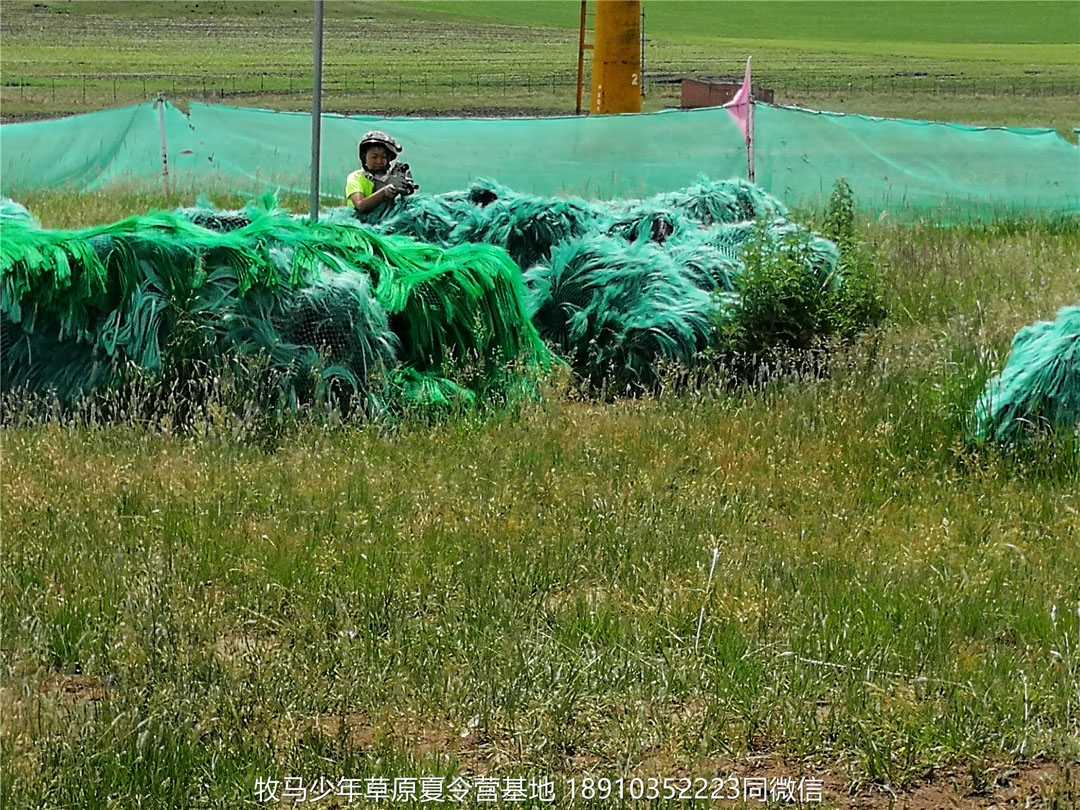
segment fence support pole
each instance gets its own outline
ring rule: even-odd
[[[755,124],[755,106],[752,92],[749,100],[748,117],[748,127],[749,137],[747,146],[748,168],[748,178],[750,183],[755,183],[755,155],[754,146]]]
[[[312,154],[310,205],[311,209],[310,218],[311,222],[317,222],[319,217],[319,203],[321,152],[321,103],[323,48],[323,26],[324,0],[315,0],[314,68],[312,128],[312,140],[311,144]]]
[[[576,106],[576,115],[581,115],[582,111],[583,86],[584,74],[584,53],[587,48],[585,43],[586,27],[586,17],[587,11],[586,0],[581,0],[579,38],[577,77]]]
[[[159,92],[157,98],[155,105],[158,111],[163,171],[163,182],[165,193],[169,195],[169,172],[167,150],[167,144],[165,114],[165,100],[163,94]]]

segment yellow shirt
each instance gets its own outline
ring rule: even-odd
[[[374,183],[364,175],[363,170],[356,170],[348,175],[345,187],[345,197],[347,202],[350,201],[351,195],[359,191],[363,197],[370,197],[374,192]]]

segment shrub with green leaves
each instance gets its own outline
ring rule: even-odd
[[[744,358],[764,355],[776,349],[808,350],[831,340],[846,341],[885,320],[886,310],[873,256],[858,238],[854,218],[854,200],[848,183],[842,178],[837,182],[824,215],[822,235],[791,223],[779,224],[760,219],[742,250],[743,271],[737,277],[738,308],[724,311],[717,323],[717,346],[721,351]]]
[[[841,177],[835,184],[824,214],[822,235],[836,244],[840,252],[840,257],[836,270],[841,283],[835,287],[829,307],[832,332],[844,340],[851,339],[862,330],[883,323],[887,313],[877,267],[880,262],[871,249],[859,238],[855,222],[855,205],[853,193],[845,178]]]

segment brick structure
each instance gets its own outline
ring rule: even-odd
[[[694,108],[721,106],[732,99],[741,86],[741,82],[734,82],[726,80],[704,80],[684,78],[681,84],[681,107],[685,109]],[[752,86],[752,93],[755,100],[770,103],[774,101],[774,90],[762,88],[755,82]]]

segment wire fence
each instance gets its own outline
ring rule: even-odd
[[[0,97],[5,101],[49,101],[71,104],[129,103],[152,99],[160,92],[174,99],[220,100],[264,96],[311,96],[311,75],[295,72],[264,72],[216,75],[62,73],[24,77],[5,75],[0,83]],[[815,75],[809,72],[801,76],[756,76],[756,83],[787,95],[845,93],[1023,96],[1080,95],[1080,82],[1053,77],[967,77],[921,73],[889,76]],[[576,72],[543,73],[434,74],[324,75],[323,99],[408,96],[439,96],[449,98],[563,96],[575,92]],[[682,78],[704,78],[695,71],[666,71],[645,75],[646,96],[678,96]],[[726,81],[739,82],[742,77],[726,77]]]

